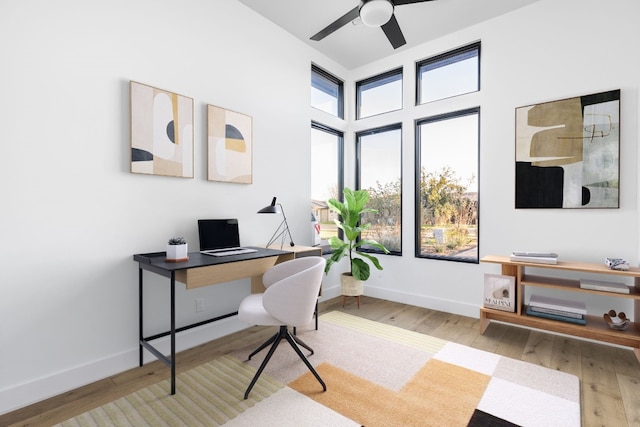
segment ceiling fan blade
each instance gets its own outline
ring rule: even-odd
[[[406,44],[406,41],[399,26],[398,22],[395,17],[395,15],[392,15],[390,20],[385,24],[381,27],[394,49],[396,49]]]
[[[411,4],[425,2],[432,1],[436,1],[434,0],[392,0],[392,3],[397,6],[400,5]]]
[[[350,22],[359,17],[359,10],[360,6],[356,6],[356,7],[345,14],[310,38],[312,40],[317,41],[321,40],[332,33],[345,25]]]

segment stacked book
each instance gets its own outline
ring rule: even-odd
[[[585,325],[587,312],[586,305],[582,302],[568,300],[538,295],[532,295],[529,302],[526,312],[528,315],[556,320]]]
[[[525,262],[545,264],[557,264],[558,254],[551,252],[535,252],[513,251],[510,257],[511,261]]]
[[[580,288],[584,289],[595,290],[625,294],[630,294],[630,288],[626,284],[618,282],[603,281],[599,280],[580,278]]]

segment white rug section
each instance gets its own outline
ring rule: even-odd
[[[478,409],[523,427],[556,427],[581,426],[579,403],[557,397],[550,394],[497,378],[492,378],[481,400],[478,405]],[[527,402],[527,405],[522,405],[522,402]]]
[[[265,427],[355,427],[361,427],[359,424],[299,393],[290,388],[285,387],[247,410],[235,418],[224,424],[225,427],[252,427],[256,426]]]
[[[490,376],[493,374],[502,356],[491,353],[458,344],[449,341],[434,357],[435,359],[463,367]]]
[[[493,376],[499,378],[554,395],[580,403],[580,382],[578,377],[570,374],[517,360],[503,357],[500,361]]]

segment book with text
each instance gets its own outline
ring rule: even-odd
[[[568,300],[540,295],[532,294],[528,304],[533,307],[538,307],[552,309],[585,315],[588,313],[584,302],[578,301]]]
[[[484,278],[484,293],[483,306],[489,308],[511,312],[515,312],[515,277],[506,275],[491,274],[485,273]]]

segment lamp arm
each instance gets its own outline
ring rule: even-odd
[[[284,210],[281,204],[278,204],[283,215],[283,219],[269,240],[266,246],[268,248],[272,244],[276,242],[281,237],[281,242],[280,249],[282,249],[284,243],[284,239],[285,239],[287,235],[289,236],[290,246],[296,246],[291,235],[290,231]]]
[[[285,230],[288,235],[289,235],[290,245],[291,247],[295,246],[295,244],[293,241],[288,224],[284,210],[283,206],[280,203],[279,205],[282,212],[283,218],[283,222],[285,225]],[[283,235],[283,239],[284,241],[284,237]]]
[[[280,230],[280,229],[282,225],[282,221],[280,224],[268,241],[266,245],[267,248],[272,244],[280,237],[282,233]]]

